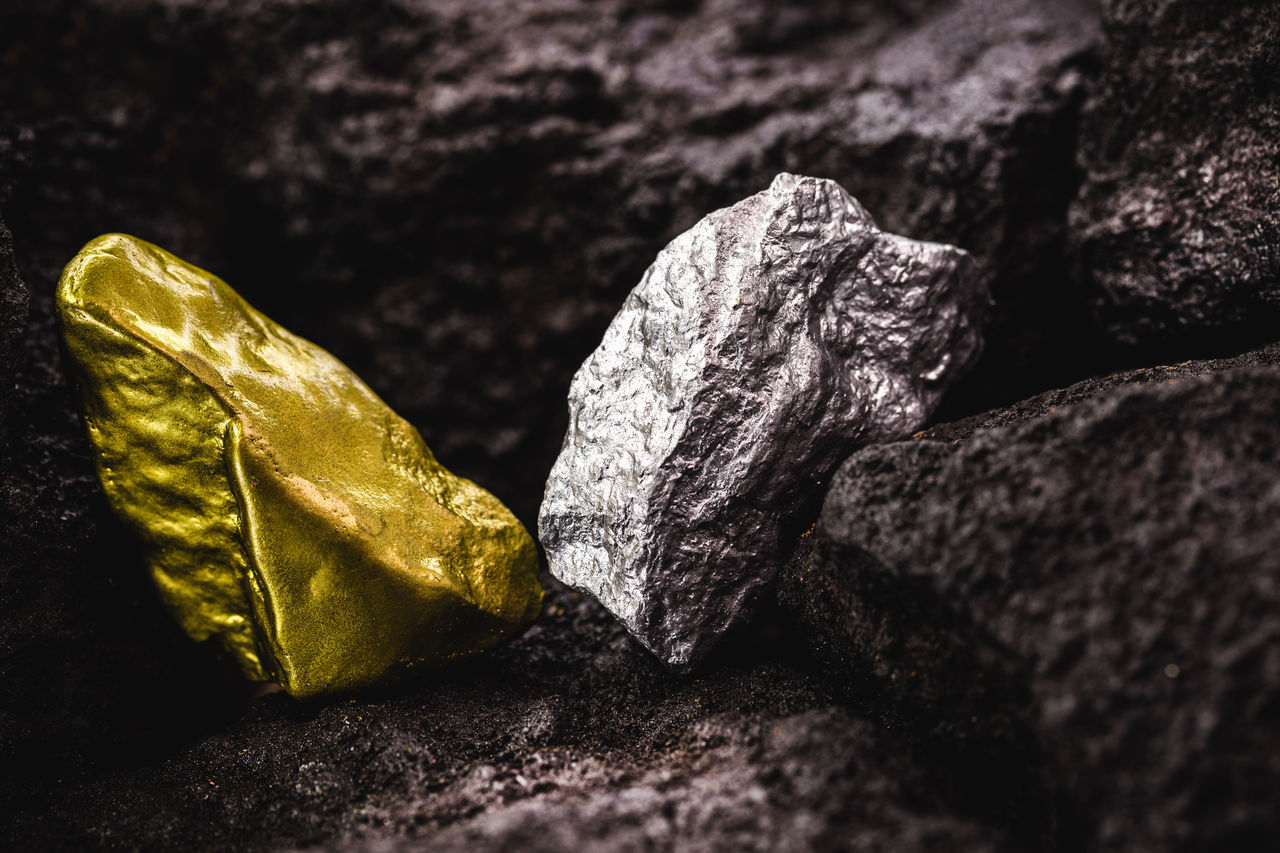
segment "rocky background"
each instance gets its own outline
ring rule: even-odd
[[[757,3],[746,0],[376,0],[50,0],[0,10],[0,583],[0,823],[8,849],[658,849],[1267,850],[1280,828],[1280,365],[1280,129],[1280,10],[1266,0],[933,0]],[[126,230],[217,272],[272,318],[335,352],[415,425],[447,466],[489,487],[531,525],[564,430],[567,382],[657,250],[707,212],[763,188],[781,170],[837,179],[890,231],[956,243],[976,255],[993,287],[985,357],[921,436],[856,453],[833,482],[822,516],[785,571],[776,607],[694,676],[668,676],[598,605],[554,584],[541,621],[507,648],[407,689],[307,704],[249,690],[178,633],[155,603],[130,540],[112,520],[97,486],[59,354],[50,298],[62,265],[93,235]]]

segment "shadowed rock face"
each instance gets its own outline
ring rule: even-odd
[[[19,274],[13,251],[12,236],[0,218],[0,441],[4,438],[5,432],[7,400],[12,387],[14,370],[26,329],[29,300],[29,293]]]
[[[1093,838],[1086,849],[1206,849],[1263,844],[1277,830],[1271,796],[1280,766],[1280,656],[1280,567],[1276,520],[1280,515],[1280,367],[1243,367],[1278,363],[1274,347],[1238,360],[1154,369],[1068,389],[982,419],[1002,426],[941,426],[915,441],[883,445],[854,454],[834,480],[811,544],[784,572],[783,595],[827,665],[856,698],[977,774],[994,755],[1066,790]]]
[[[813,501],[838,463],[856,446],[906,435],[923,423],[947,387],[977,357],[987,293],[971,257],[955,248],[883,234],[863,208],[834,182],[783,174],[765,191],[711,215],[666,247],[625,302],[600,345],[577,373],[569,392],[570,426],[561,455],[551,470],[538,530],[553,575],[598,597],[642,643],[670,665],[685,669],[698,662],[723,634],[752,616],[796,536],[810,524]]]
[[[1110,336],[1123,342],[1197,347],[1213,341],[1272,340],[1280,306],[1280,170],[1275,141],[1280,135],[1280,7],[1268,0],[1224,3],[1176,2],[1172,0],[1111,0],[1103,4],[1107,42],[1105,75],[1083,118],[1081,161],[1087,176],[1071,212],[1072,240],[1079,266]]]
[[[731,849],[747,851],[804,851],[830,849],[862,849],[995,851],[1008,841],[978,822],[946,811],[920,783],[930,769],[912,758],[903,743],[886,738],[871,725],[837,709],[821,709],[786,715],[761,726],[733,713],[718,715],[697,726],[680,744],[694,754],[687,767],[676,768],[664,762],[642,773],[625,791],[551,795],[544,801],[526,801],[495,812],[483,813],[429,836],[431,850],[519,849],[555,853],[566,849],[596,851],[667,849]],[[394,851],[420,849],[425,840],[375,836],[341,848],[356,851]]]

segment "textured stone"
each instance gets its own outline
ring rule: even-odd
[[[883,234],[859,204],[834,182],[782,173],[767,190],[707,217],[664,249],[623,305],[600,345],[575,376],[569,395],[570,429],[549,477],[538,529],[553,575],[598,597],[639,640],[667,663],[681,668],[696,663],[726,631],[750,617],[790,544],[810,521],[807,510],[834,467],[858,445],[902,436],[923,423],[947,385],[977,357],[986,292],[970,256],[956,248]]]
[[[29,301],[28,291],[19,274],[13,251],[12,236],[6,227],[4,221],[0,218],[0,440],[5,435],[7,401],[13,384],[14,368],[26,330]]]
[[[948,800],[945,768],[919,759],[897,738],[829,700],[822,682],[806,673],[786,636],[771,625],[752,649],[694,680],[664,671],[598,603],[551,580],[544,614],[528,632],[485,656],[485,665],[451,669],[428,683],[304,707],[275,694],[227,711],[199,739],[173,745],[143,764],[136,754],[83,780],[50,811],[7,810],[0,814],[0,838],[12,849],[75,849],[77,840],[170,850],[225,850],[443,851],[888,849],[914,853],[960,846],[967,850],[1012,850],[1003,827],[986,825]]]
[[[995,760],[1048,797],[1051,782],[1072,801],[1058,813],[1076,815],[1056,825],[1076,828],[1082,850],[1264,849],[1276,836],[1275,792],[1280,776],[1280,491],[1280,366],[1280,346],[1231,360],[1135,371],[1031,399],[1020,407],[929,431],[922,439],[864,449],[839,469],[810,543],[783,571],[782,598],[806,626],[809,640],[840,684],[883,717],[926,743],[941,744],[963,774],[979,779]]]
[[[1106,37],[1105,72],[1083,118],[1080,159],[1086,176],[1070,215],[1072,249],[1108,334],[1124,342],[1238,349],[1247,337],[1270,343],[1280,314],[1280,91],[1276,85],[1280,51],[1280,6],[1270,0],[1207,3],[1200,0],[1108,0],[1102,4]]]
[[[92,241],[66,266],[57,294],[66,350],[84,399],[86,425],[107,499],[118,516],[138,533],[160,598],[194,640],[212,639],[232,655],[249,678],[278,681],[293,695],[302,697],[385,684],[419,668],[437,667],[491,646],[533,621],[541,602],[534,545],[526,530],[495,497],[441,467],[413,427],[393,413],[357,376],[325,351],[270,322],[214,276],[136,238],[111,234]]]
[[[817,850],[996,851],[1007,842],[1000,831],[948,808],[920,783],[931,768],[915,760],[902,744],[841,709],[830,708],[783,716],[760,726],[729,712],[702,721],[685,736],[685,745],[696,755],[687,771],[662,763],[620,789],[586,793],[574,788],[480,813],[430,835],[432,851],[516,850],[554,853],[568,849],[597,853],[656,850],[723,850],[798,853]],[[381,832],[354,844],[335,844],[327,849],[364,853],[390,853],[420,849],[424,840]]]
[[[350,703],[300,707],[276,695],[249,704],[157,606],[130,536],[110,518],[60,363],[50,301],[62,265],[89,237],[112,229],[141,234],[222,275],[267,315],[339,356],[412,423],[453,470],[487,486],[523,518],[532,519],[565,432],[567,384],[659,248],[706,213],[759,190],[779,171],[826,175],[851,189],[888,231],[964,246],[991,273],[994,313],[980,364],[942,403],[956,417],[1099,372],[1193,355],[1179,350],[1117,359],[1096,341],[1061,246],[1067,205],[1078,189],[1077,140],[1091,147],[1144,102],[1119,100],[1080,134],[1077,111],[1098,77],[1096,0],[777,0],[432,0],[244,0],[50,0],[6,5],[0,36],[0,199],[32,297],[30,330],[11,399],[10,439],[0,475],[0,678],[7,687],[0,701],[0,822],[23,820],[30,833],[12,850],[102,846],[272,850],[317,843],[340,848],[367,831],[425,844],[449,824],[518,847],[530,834],[496,831],[513,805],[547,802],[544,825],[571,848],[633,831],[698,849],[723,849],[741,822],[779,839],[788,826],[849,839],[894,822],[877,773],[843,787],[802,784],[862,764],[866,749],[818,718],[807,763],[759,753],[749,725],[740,750],[763,785],[702,784],[708,715],[731,709],[767,725],[806,692],[786,677],[800,661],[708,671],[697,683],[659,678],[600,608],[554,599],[591,623],[547,615],[526,635],[431,683]],[[1179,67],[1222,81],[1229,48]],[[914,794],[911,827],[946,810]],[[825,811],[835,799],[858,805],[856,826]],[[1196,122],[1185,110],[1168,118],[1171,137]],[[1188,91],[1185,80],[1151,96],[1164,102]],[[968,790],[998,798],[997,789],[969,781]],[[1125,161],[1117,176],[1153,166]]]
[[[505,737],[505,709],[554,693],[583,733],[600,739],[591,761],[625,769],[648,766],[638,731],[695,713],[649,682],[621,695],[611,684],[648,671],[638,655],[582,687],[588,656],[629,644],[541,628],[498,678],[459,677],[453,692],[413,691],[402,709],[360,705],[371,738],[352,739],[336,711],[308,727],[278,729],[241,709],[236,676],[223,683],[213,657],[175,628],[155,599],[132,537],[110,517],[61,361],[51,299],[62,266],[92,235],[120,230],[142,235],[227,279],[255,308],[338,356],[413,424],[453,471],[484,484],[525,520],[533,518],[566,429],[566,387],[657,250],[708,212],[759,190],[779,171],[827,175],[855,191],[888,230],[965,246],[992,272],[997,313],[1017,338],[988,337],[989,386],[1008,400],[1087,373],[1098,354],[1060,303],[1065,270],[1058,245],[1071,195],[1076,113],[1090,78],[1098,25],[1085,0],[942,0],[823,2],[568,0],[306,1],[50,0],[6,6],[0,39],[0,199],[32,297],[30,330],[20,363],[0,479],[0,675],[7,686],[0,707],[0,799],[15,804],[0,819],[26,817],[41,846],[83,847],[85,837],[139,845],[270,849],[359,831],[368,805],[403,809],[393,831],[411,833],[419,816],[443,824],[485,802],[479,780],[452,798],[421,796],[474,765],[556,786],[563,780],[534,772]],[[311,741],[307,762],[341,752],[352,787],[330,789],[322,805],[295,788],[299,752]],[[428,729],[410,757],[387,746],[386,725],[420,733],[426,705],[441,719],[451,714],[459,734],[440,747]],[[500,689],[532,662],[563,661],[575,678],[522,680],[516,692]],[[700,686],[703,706],[742,701],[731,678]],[[204,774],[210,733],[222,733],[216,789]],[[782,683],[749,713],[785,704],[794,688]],[[604,816],[575,825],[584,838],[608,831]],[[821,810],[827,797],[821,790],[787,807]],[[289,703],[267,703],[271,719],[291,720]],[[605,791],[599,779],[584,777],[582,791]],[[669,766],[686,767],[684,750],[673,751]],[[557,743],[582,743],[562,726]]]
[[[1106,369],[1060,259],[1066,206],[1075,193],[1075,126],[1099,37],[1093,0],[824,0],[818,2],[735,0],[536,0],[432,0],[189,2],[185,0],[50,0],[6,9],[6,31],[23,34],[0,66],[0,137],[11,122],[23,178],[6,213],[20,246],[27,281],[44,295],[67,259],[91,236],[115,229],[140,234],[199,264],[212,265],[268,316],[335,353],[412,423],[453,470],[494,490],[521,518],[533,518],[565,430],[564,389],[658,249],[709,212],[756,192],[781,171],[828,176],[847,188],[892,232],[965,247],[991,276],[996,329],[973,381],[993,406]],[[77,49],[67,50],[68,21],[76,21]]]

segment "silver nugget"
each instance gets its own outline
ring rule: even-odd
[[[538,529],[554,576],[597,597],[641,643],[674,668],[687,668],[703,657],[726,632],[752,615],[797,538],[816,515],[823,487],[839,463],[858,447],[907,435],[924,423],[947,384],[968,367],[979,353],[987,290],[969,254],[955,247],[912,240],[882,232],[858,202],[831,180],[780,174],[767,190],[707,216],[661,251],[572,382],[569,395],[570,427],[547,484]]]

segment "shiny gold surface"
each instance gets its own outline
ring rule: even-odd
[[[440,466],[417,432],[331,354],[281,328],[252,308],[221,280],[144,241],[118,234],[92,240],[67,266],[57,292],[65,344],[84,398],[85,420],[106,494],[115,511],[142,537],[151,573],[163,599],[190,637],[215,640],[233,655],[249,678],[277,681],[298,697],[389,683],[420,667],[432,667],[486,649],[530,623],[542,604],[533,540],[495,496]]]

